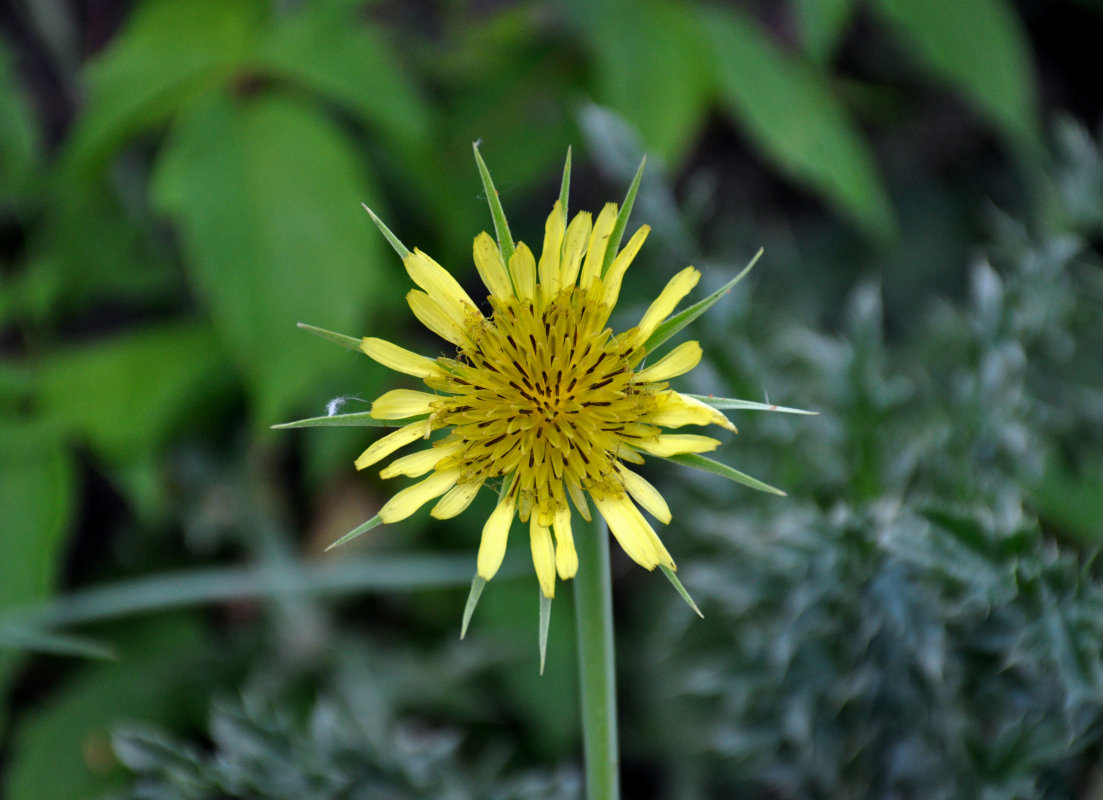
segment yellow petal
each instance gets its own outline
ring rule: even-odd
[[[401,419],[417,415],[428,414],[433,410],[431,404],[439,399],[436,395],[425,392],[403,389],[395,389],[387,392],[374,401],[371,408],[371,415],[377,419],[388,420]]]
[[[555,551],[549,527],[541,525],[534,514],[530,521],[530,542],[534,566],[543,595],[549,598],[554,598],[556,566]]]
[[[480,277],[492,296],[505,299],[513,296],[513,290],[499,248],[489,234],[482,232],[474,240],[473,251],[474,261]]]
[[[430,512],[431,516],[438,519],[449,519],[463,512],[470,504],[477,494],[484,481],[476,480],[457,484],[442,497]]]
[[[571,514],[569,508],[564,507],[556,512],[553,525],[556,543],[555,558],[557,575],[564,581],[573,578],[577,571],[578,565],[578,557],[574,545],[571,527]]]
[[[666,427],[677,427],[687,424],[705,425],[714,424],[722,427],[734,433],[738,433],[737,427],[720,411],[695,398],[671,391],[658,394],[659,405],[658,410],[647,415],[647,422]]]
[[[659,296],[646,311],[638,327],[638,336],[641,341],[645,341],[654,331],[657,326],[671,314],[680,302],[696,285],[702,274],[693,267],[687,267],[675,275],[668,283]]]
[[[671,512],[665,500],[655,487],[641,476],[618,464],[616,469],[623,481],[625,488],[629,494],[641,507],[663,523],[668,524],[671,519]]]
[[[653,439],[640,440],[632,443],[635,447],[646,452],[659,457],[666,457],[679,454],[710,452],[720,445],[720,441],[709,437],[691,434],[663,434]]]
[[[603,287],[604,293],[603,302],[611,309],[616,305],[625,272],[632,262],[646,239],[650,230],[649,226],[644,225],[632,236],[628,243],[615,258],[610,268],[603,279]]]
[[[590,522],[592,519],[588,504],[585,495],[579,486],[571,482],[567,482],[568,493],[572,501],[582,517],[586,522]]]
[[[536,266],[534,257],[531,250],[522,242],[517,244],[516,248],[510,260],[509,269],[517,295],[522,300],[533,300],[535,294]]]
[[[515,514],[515,500],[512,492],[507,492],[501,496],[496,507],[487,520],[483,529],[477,559],[477,575],[486,580],[492,579],[500,567],[505,553],[508,535]]]
[[[416,317],[425,327],[439,336],[460,348],[467,343],[468,339],[464,326],[460,325],[450,316],[427,293],[417,290],[411,290],[406,297],[409,306]]]
[[[412,352],[385,340],[372,337],[364,337],[361,342],[361,350],[375,361],[388,368],[399,372],[423,379],[432,376],[443,376],[443,371],[435,361]]]
[[[433,469],[445,458],[459,450],[462,446],[462,442],[457,442],[445,445],[438,445],[401,457],[390,464],[379,473],[381,478],[387,479],[400,475],[404,475],[408,477],[419,477]]]
[[[582,267],[579,284],[583,288],[588,289],[595,278],[599,278],[604,261],[610,236],[616,220],[618,206],[614,203],[607,203],[599,214],[597,219],[594,223],[584,263]]]
[[[541,299],[546,304],[558,291],[560,287],[559,278],[562,246],[566,224],[563,208],[557,200],[545,224],[545,233],[542,253],[539,261],[538,270],[539,283],[541,288]]]
[[[578,276],[581,263],[592,228],[592,218],[590,212],[581,212],[572,220],[565,233],[565,241],[558,279],[558,286],[562,288],[571,286],[575,284]]]
[[[442,495],[455,485],[461,473],[460,468],[436,472],[424,480],[399,492],[389,499],[379,511],[379,515],[383,522],[389,524],[409,517],[428,501]]]
[[[421,250],[415,250],[406,257],[404,264],[412,280],[422,289],[459,325],[463,326],[470,313],[478,314],[475,304],[458,282],[450,273]]]
[[[673,561],[646,520],[626,494],[599,499],[595,496],[594,501],[614,536],[629,557],[650,571],[660,564],[673,566]]]
[[[658,382],[687,373],[697,366],[702,356],[702,349],[697,341],[686,341],[676,347],[654,364],[636,373],[634,380],[638,382]]]
[[[409,444],[425,435],[426,430],[424,421],[418,421],[398,429],[378,440],[365,450],[355,462],[356,469],[360,470],[372,465],[402,447]]]

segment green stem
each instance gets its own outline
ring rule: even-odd
[[[578,571],[573,581],[574,589],[578,643],[587,800],[618,800],[620,796],[615,668],[608,533],[596,512],[594,522],[578,524],[575,537],[579,560]]]

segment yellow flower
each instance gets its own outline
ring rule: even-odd
[[[528,524],[532,559],[544,597],[553,598],[556,578],[571,579],[579,566],[572,537],[570,504],[586,520],[592,519],[588,496],[625,552],[643,568],[674,568],[674,561],[640,509],[666,524],[672,516],[661,494],[633,469],[648,454],[665,458],[711,451],[721,443],[712,437],[668,430],[712,424],[736,432],[724,414],[696,398],[671,390],[668,381],[693,369],[703,356],[698,342],[686,341],[645,367],[653,336],[700,279],[699,271],[690,266],[675,274],[635,326],[616,335],[608,325],[626,272],[650,231],[643,225],[619,252],[608,252],[618,217],[617,204],[607,204],[596,217],[580,212],[568,223],[562,204],[556,202],[547,220],[539,258],[523,243],[504,249],[486,232],[474,239],[473,261],[489,294],[482,310],[448,271],[419,249],[405,254],[404,265],[416,287],[405,298],[418,321],[456,348],[455,357],[430,359],[379,338],[363,338],[360,349],[383,366],[423,380],[427,391],[391,390],[374,401],[370,416],[382,420],[411,420],[370,446],[356,461],[357,469],[369,468],[404,447],[440,431],[444,433],[425,448],[394,460],[379,473],[384,479],[400,475],[423,479],[392,496],[378,513],[380,523],[400,522],[434,499],[431,515],[444,520],[464,511],[484,484],[498,493],[498,504],[484,524],[477,562],[478,577],[488,581],[500,568],[513,518]]]
[[[393,495],[377,514],[329,547],[340,545],[382,524],[403,520],[433,500],[431,515],[444,520],[464,512],[484,485],[498,494],[498,503],[483,525],[475,578],[464,616],[464,629],[484,584],[500,569],[514,518],[528,525],[532,557],[541,590],[541,643],[557,578],[572,579],[579,567],[571,527],[571,505],[587,521],[592,521],[590,500],[627,555],[649,570],[659,567],[691,607],[698,610],[674,574],[674,561],[642,511],[666,525],[672,516],[663,496],[633,468],[650,455],[713,473],[761,491],[784,494],[768,484],[702,455],[721,444],[716,438],[679,431],[685,426],[715,425],[736,432],[720,409],[808,412],[753,401],[682,394],[670,388],[668,381],[692,370],[703,356],[698,342],[688,340],[645,364],[667,340],[711,307],[750,271],[762,251],[736,276],[707,297],[676,313],[677,306],[697,284],[701,273],[689,266],[673,276],[636,325],[616,335],[608,325],[627,271],[650,231],[643,225],[620,250],[620,243],[642,174],[642,163],[621,208],[608,203],[595,218],[580,212],[568,223],[566,209],[570,153],[559,199],[548,218],[539,258],[523,243],[514,244],[493,184],[476,147],[475,155],[491,209],[497,241],[485,232],[474,239],[473,260],[489,296],[477,304],[446,269],[420,250],[409,251],[368,208],[373,220],[400,256],[414,285],[406,300],[419,321],[455,348],[455,357],[427,358],[378,337],[355,338],[300,323],[300,327],[367,355],[384,366],[422,380],[426,390],[395,389],[374,400],[370,413],[331,414],[276,426],[282,428],[339,425],[393,426],[397,429],[373,443],[356,460],[357,469],[369,468],[420,439],[428,445],[394,460],[379,472],[384,479],[401,475],[421,480]]]

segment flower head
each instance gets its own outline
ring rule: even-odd
[[[642,173],[642,163],[622,208],[608,203],[595,218],[583,211],[568,221],[566,210],[569,156],[561,195],[548,217],[539,258],[523,243],[514,244],[490,178],[476,148],[475,153],[494,218],[497,240],[485,232],[474,238],[473,260],[488,294],[484,303],[476,303],[446,269],[420,250],[409,251],[372,212],[373,219],[401,257],[415,286],[405,298],[419,322],[454,347],[454,356],[429,358],[377,337],[358,339],[302,326],[364,353],[382,365],[422,380],[425,390],[394,389],[374,400],[370,412],[304,420],[283,427],[337,424],[394,425],[397,429],[372,443],[355,462],[358,469],[370,467],[420,440],[424,446],[392,461],[379,472],[382,478],[404,476],[420,480],[394,494],[374,517],[332,545],[341,544],[378,525],[403,520],[434,500],[430,515],[443,520],[463,513],[483,486],[498,493],[497,505],[484,524],[466,621],[483,583],[498,572],[514,519],[528,525],[532,558],[544,599],[554,597],[556,578],[571,579],[579,566],[571,529],[572,507],[586,521],[592,520],[591,502],[628,556],[649,570],[659,567],[693,606],[674,574],[674,561],[643,512],[665,524],[672,518],[663,496],[633,468],[652,455],[712,472],[757,489],[784,494],[765,483],[701,455],[721,444],[716,438],[680,430],[685,426],[718,426],[734,433],[735,428],[719,409],[734,408],[808,413],[761,403],[683,394],[671,389],[668,381],[692,370],[703,356],[698,342],[686,341],[648,361],[668,339],[709,308],[750,270],[758,256],[742,272],[710,296],[675,314],[676,308],[695,286],[701,274],[691,266],[675,273],[635,326],[616,334],[608,324],[627,272],[650,230],[641,226],[621,250],[620,242]]]
[[[645,367],[652,336],[698,282],[701,273],[689,266],[673,276],[636,326],[618,334],[607,325],[627,271],[650,231],[643,225],[619,252],[610,252],[611,236],[618,219],[617,204],[607,204],[595,218],[582,211],[568,222],[562,203],[556,202],[547,220],[539,260],[523,242],[506,251],[485,232],[474,239],[474,262],[488,293],[485,313],[448,271],[419,249],[405,254],[404,266],[417,287],[405,298],[418,321],[456,348],[456,356],[430,359],[379,338],[363,338],[360,349],[380,364],[423,380],[428,391],[391,390],[373,402],[370,415],[380,420],[413,420],[369,447],[355,463],[359,470],[374,465],[401,448],[440,431],[444,433],[425,448],[394,460],[379,473],[385,478],[403,475],[422,479],[394,495],[378,513],[383,524],[403,520],[434,499],[431,515],[444,520],[463,512],[484,485],[498,491],[498,504],[484,524],[477,562],[478,575],[488,581],[500,568],[513,518],[528,524],[533,561],[544,596],[553,597],[556,575],[565,580],[575,575],[578,562],[571,531],[571,504],[586,521],[590,519],[589,497],[626,553],[644,568],[674,567],[673,559],[640,509],[666,524],[672,516],[661,494],[633,469],[648,454],[663,457],[711,451],[721,443],[713,437],[670,431],[688,425],[716,425],[736,432],[724,414],[695,398],[670,389],[668,380],[694,369],[703,354],[697,341],[686,341]]]

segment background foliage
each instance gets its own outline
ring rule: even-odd
[[[479,138],[518,238],[537,242],[567,146],[574,145],[576,208],[620,197],[643,153],[650,157],[633,220],[656,229],[623,293],[627,320],[674,269],[695,262],[715,289],[761,245],[767,250],[755,274],[693,331],[711,360],[691,389],[819,409],[818,418],[733,415],[742,432],[723,457],[790,493],[786,500],[660,470],[651,472],[676,514],[665,538],[707,619],[696,620],[662,579],[615,560],[626,797],[1100,797],[1103,601],[1095,556],[1103,529],[1102,155],[1097,130],[1103,103],[1095,73],[1103,10],[1090,0],[679,2],[388,3],[357,0],[68,2],[15,0],[0,10],[0,704],[0,793],[15,800],[96,797],[579,797],[579,752],[569,591],[553,613],[547,674],[536,677],[536,585],[521,547],[486,592],[467,641],[454,642],[474,559],[479,509],[446,526],[422,516],[362,538],[362,548],[321,557],[324,545],[374,513],[389,489],[350,465],[365,444],[361,430],[270,431],[271,423],[319,414],[334,397],[356,410],[389,380],[368,362],[295,330],[300,319],[357,336],[385,329],[430,355],[439,346],[408,325],[403,272],[359,205],[366,201],[400,235],[472,282],[470,239],[490,224],[469,148]]]

